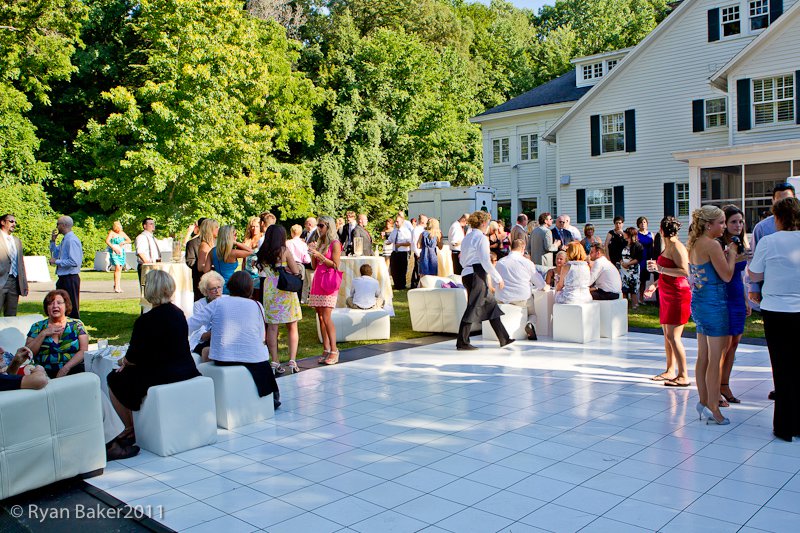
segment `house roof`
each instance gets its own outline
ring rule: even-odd
[[[797,2],[781,15],[745,47],[721,68],[711,76],[710,83],[714,86],[724,91],[728,91],[728,76],[733,69],[742,62],[750,57],[760,49],[767,45],[771,41],[786,27],[795,19],[800,15],[800,2]]]
[[[485,117],[489,115],[511,111],[579,100],[591,87],[576,87],[576,72],[573,68],[565,74],[505,102],[486,111],[474,118]]]
[[[580,110],[587,105],[602,88],[620,75],[620,72],[624,71],[629,64],[635,61],[639,55],[643,54],[646,49],[683,16],[697,0],[684,0],[665,19],[624,57],[613,70],[590,89],[588,93],[573,106],[545,132],[543,139],[553,143],[556,139],[556,133]]]

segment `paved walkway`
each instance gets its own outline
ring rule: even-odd
[[[123,278],[122,283],[123,294],[113,293],[113,277],[109,272],[107,281],[99,281],[81,280],[81,301],[94,300],[111,300],[125,298],[139,298],[139,284],[137,279],[129,279]],[[24,301],[42,302],[46,294],[51,290],[55,289],[55,280],[48,283],[33,283],[29,284],[29,293],[27,297],[20,299]]]

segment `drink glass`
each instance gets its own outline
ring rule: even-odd
[[[98,349],[104,349],[108,347],[108,340],[106,339],[98,339],[97,346],[98,344]]]
[[[657,270],[657,264],[656,260],[650,259],[647,262],[647,270],[650,272],[656,272]]]

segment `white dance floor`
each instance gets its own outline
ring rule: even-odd
[[[428,532],[627,531],[775,531],[800,531],[800,444],[774,440],[771,431],[772,404],[766,397],[772,386],[767,348],[741,345],[730,386],[743,403],[722,411],[733,421],[729,426],[705,425],[695,415],[696,389],[673,389],[648,379],[664,369],[662,337],[635,333],[629,337],[584,345],[520,341],[503,350],[478,340],[474,344],[487,347],[477,352],[458,352],[450,341],[303,372],[279,379],[283,404],[273,421],[219,433],[219,443],[164,459],[144,451],[133,459],[109,463],[104,475],[88,481],[127,503],[150,506],[154,519],[178,531],[377,532],[424,531]],[[687,339],[692,378],[696,343]]]

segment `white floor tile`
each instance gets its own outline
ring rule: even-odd
[[[348,496],[337,501],[321,507],[315,510],[314,513],[328,520],[335,522],[344,526],[351,526],[366,519],[381,513],[386,509],[354,496]]]
[[[797,530],[798,518],[797,514],[772,508],[764,507],[759,510],[747,523],[747,525],[764,531],[779,533]]]
[[[187,533],[216,533],[223,531],[226,533],[249,533],[259,530],[255,527],[230,515],[224,515],[217,518],[186,529]]]
[[[356,494],[357,497],[388,509],[394,508],[413,499],[417,498],[425,494],[418,490],[391,481],[387,481]]]
[[[210,505],[230,514],[265,501],[272,497],[249,487],[242,486],[208,498],[204,501]]]
[[[426,494],[409,501],[394,508],[395,511],[429,524],[434,524],[466,508],[465,506],[443,498],[430,494]]]
[[[658,530],[675,517],[678,513],[678,511],[650,503],[627,499],[603,515],[607,518],[647,529],[653,531]]]
[[[598,516],[550,503],[545,505],[523,518],[520,522],[539,528],[557,533],[578,531],[596,519]]]
[[[686,508],[687,512],[738,524],[743,525],[759,510],[759,506],[742,502],[731,500],[727,498],[706,494],[697,499],[693,504]]]
[[[443,528],[454,532],[473,533],[481,533],[499,531],[512,524],[512,520],[475,508],[467,508],[437,523],[437,525]]]
[[[388,510],[350,526],[352,530],[364,533],[370,533],[378,531],[388,533],[410,533],[418,531],[426,527],[425,523],[394,511]]]

